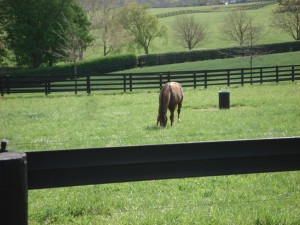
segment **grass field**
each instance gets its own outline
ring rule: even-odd
[[[156,127],[158,91],[124,93],[98,92],[88,96],[84,94],[75,95],[70,93],[55,94],[45,97],[41,95],[16,95],[6,96],[0,100],[0,120],[1,126],[0,137],[10,140],[8,148],[12,150],[25,151],[99,147],[167,143],[280,137],[299,136],[300,118],[300,82],[236,87],[213,87],[206,89],[185,89],[185,96],[180,124],[162,130]],[[300,224],[300,172],[277,173],[261,174],[154,181],[89,186],[29,191],[29,224]],[[218,91],[228,89],[231,95],[231,110],[218,110]]]
[[[122,71],[117,73],[123,73],[156,72],[181,71],[206,70],[224,69],[243,68],[250,68],[249,58],[245,57],[243,58],[236,58],[211,60],[191,62],[164,65],[148,67],[144,67],[140,68],[140,67]],[[287,65],[299,65],[300,61],[300,52],[292,52],[288,53],[281,53],[277,54],[263,55],[256,57],[253,61],[253,67],[275,66],[278,65],[282,66]]]
[[[236,46],[236,43],[225,40],[219,30],[221,25],[222,27],[228,11],[246,4],[236,4],[234,5],[204,6],[180,8],[154,8],[150,10],[150,13],[154,15],[161,13],[168,12],[191,9],[196,10],[218,10],[222,12],[199,13],[193,14],[197,21],[200,21],[208,27],[208,38],[201,45],[201,46],[193,50],[223,48]],[[254,17],[256,22],[260,24],[264,27],[264,37],[260,40],[258,44],[271,43],[277,43],[281,42],[294,41],[293,38],[282,32],[270,26],[270,20],[272,15],[272,11],[276,6],[276,4],[254,10],[246,10],[245,12]],[[160,23],[168,28],[168,42],[157,40],[155,42],[156,48],[150,49],[150,53],[159,53],[183,51],[188,50],[175,43],[172,37],[173,36],[172,32],[176,16],[159,19]],[[86,57],[90,58],[102,56],[102,45],[96,31],[94,35],[95,40],[93,44],[86,53]],[[141,51],[136,53],[139,54],[145,54]]]
[[[0,139],[8,139],[8,150],[28,151],[85,148],[135,145],[209,141],[300,136],[300,81],[263,85],[223,87],[210,87],[206,89],[184,89],[185,94],[180,125],[176,123],[174,127],[167,126],[164,130],[156,127],[156,120],[158,104],[158,90],[136,91],[131,93],[105,92],[94,92],[90,95],[69,93],[51,94],[47,96],[40,94],[8,95],[0,98]],[[300,224],[300,171],[292,172],[180,179],[100,185],[29,191],[29,224],[131,224],[166,224],[175,225],[199,224],[226,225],[230,224],[247,225],[271,225],[275,224],[294,225]],[[166,71],[248,67],[248,62],[238,59],[229,59],[168,65],[155,67],[137,68],[129,72]],[[196,14],[197,18],[210,22],[210,40],[200,48],[210,48],[229,47],[233,44],[220,39],[217,33],[218,24],[226,13]],[[300,54],[297,52],[263,56],[255,60],[255,66],[300,64]],[[218,94],[219,90],[230,90],[231,110],[218,110]],[[267,30],[268,34],[262,42],[268,43],[272,42],[291,41],[286,35]],[[273,6],[248,12],[257,15],[259,21],[266,22]],[[183,50],[170,42],[155,51],[162,52]],[[88,57],[93,57],[102,53],[99,43],[88,51]],[[170,27],[174,18],[160,19],[165,25]],[[173,9],[155,9],[154,14]]]

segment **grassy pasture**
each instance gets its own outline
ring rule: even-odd
[[[222,26],[227,15],[226,11],[222,12],[218,12],[202,13],[192,14],[196,19],[207,25],[208,29],[208,38],[202,43],[198,49],[209,49],[222,48],[236,46],[236,43],[229,41],[225,40],[219,30],[220,26]],[[254,17],[256,22],[262,25],[265,28],[263,29],[264,37],[256,44],[273,43],[289,41],[293,41],[293,39],[284,33],[270,27],[270,19],[272,15],[272,10],[274,7],[274,5],[255,10],[245,10],[249,15]],[[175,17],[169,17],[160,19],[161,23],[165,25],[168,29],[169,42],[165,44],[161,43],[158,44],[159,47],[153,51],[153,53],[162,52],[182,51],[187,50],[182,47],[175,44],[172,38],[172,26],[174,26]],[[225,5],[222,7],[226,7]]]
[[[40,94],[16,95],[6,96],[0,100],[0,137],[10,140],[9,149],[24,151],[96,147],[204,141],[299,136],[300,118],[300,81],[293,83],[289,82],[285,83],[236,87],[211,87],[207,89],[185,89],[185,96],[180,124],[162,130],[156,127],[158,90],[128,93],[96,92],[89,96],[82,94],[76,96],[72,93],[55,94],[45,97]],[[300,172],[295,172],[277,173],[166,180],[89,186],[29,191],[29,224],[300,224]],[[231,92],[231,110],[218,110],[218,91],[226,89]]]
[[[300,82],[275,84],[225,87],[210,87],[206,89],[184,89],[185,95],[180,124],[162,129],[156,128],[158,90],[136,91],[132,93],[94,92],[90,95],[69,93],[53,94],[46,97],[41,94],[10,95],[0,98],[0,139],[9,139],[8,149],[22,151],[48,150],[98,147],[207,141],[300,136]],[[173,224],[235,224],[258,225],[281,224],[293,225],[300,224],[300,172],[286,172],[246,175],[180,179],[100,185],[29,191],[29,224]],[[139,72],[247,67],[248,63],[237,59],[167,65],[162,67],[135,69],[131,72]],[[226,12],[195,15],[200,19],[210,23],[210,39],[200,49],[229,47],[233,44],[222,40],[217,32],[218,25]],[[267,58],[260,57],[256,66],[299,64],[300,53],[293,53],[272,55]],[[230,90],[231,98],[231,110],[218,110],[218,90]],[[291,41],[286,35],[270,30],[263,43]],[[273,6],[248,12],[257,15],[257,20],[266,21]],[[156,52],[180,51],[185,50],[175,45],[170,41],[166,44],[159,43],[160,48]],[[93,57],[102,53],[101,46],[96,43],[88,52],[87,57]],[[170,27],[174,18],[160,19],[165,24]],[[152,9],[160,13],[171,9]]]
[[[225,40],[222,35],[219,31],[219,27],[222,26],[228,11],[239,7],[247,4],[233,4],[235,5],[203,6],[196,7],[176,8],[154,8],[150,9],[150,13],[154,15],[166,12],[194,9],[192,10],[220,10],[220,12],[198,13],[192,15],[198,20],[202,22],[208,26],[209,33],[207,40],[202,43],[200,47],[194,50],[207,49],[211,49],[231,47],[236,46],[236,44],[232,42]],[[245,10],[248,14],[255,17],[255,21],[260,24],[264,27],[264,37],[260,40],[258,44],[283,42],[290,41],[294,41],[291,37],[284,33],[269,26],[270,24],[270,19],[272,15],[272,11],[276,5],[272,5],[254,10]],[[153,49],[150,49],[150,53],[159,53],[172,52],[185,51],[188,50],[176,44],[172,38],[172,26],[174,25],[175,17],[176,16],[158,19],[160,22],[167,27],[168,31],[168,40],[167,42],[159,40],[156,40],[154,45],[157,46]],[[102,47],[100,39],[97,37],[99,36],[96,31],[94,34],[95,40],[94,45],[88,49],[86,54],[87,58],[91,57],[102,56]],[[144,54],[141,50],[138,54]]]
[[[223,69],[244,68],[250,68],[249,58],[245,57],[246,58],[240,58],[222,59],[201,61],[181,63],[165,65],[155,66],[149,67],[135,68],[118,72],[119,73],[132,73],[155,72],[178,71],[182,71],[205,70]],[[265,55],[260,56],[256,57],[253,61],[253,67],[276,66],[276,65],[280,66],[289,65],[299,65],[300,61],[300,52],[293,52],[289,53],[284,53]]]

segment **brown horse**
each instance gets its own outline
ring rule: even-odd
[[[183,98],[183,90],[180,84],[176,82],[169,82],[164,85],[160,92],[159,99],[159,105],[157,121],[157,125],[161,124],[159,125],[165,127],[167,123],[167,109],[169,109],[171,114],[170,117],[171,122],[171,126],[173,126],[174,118],[174,112],[178,104],[178,110],[177,108],[178,116],[178,122],[180,122],[180,117],[179,119]]]

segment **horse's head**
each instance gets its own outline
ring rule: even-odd
[[[160,113],[157,118],[157,125],[160,124],[160,126],[165,127],[166,127],[167,121],[167,115],[164,113]]]

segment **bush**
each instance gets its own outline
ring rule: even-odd
[[[90,73],[91,74],[107,73],[117,71],[128,69],[136,67],[137,63],[137,59],[136,55],[132,54],[126,54],[128,55],[123,55],[106,57],[94,59],[92,60],[79,62],[77,65],[77,73],[78,75]],[[73,75],[73,64],[62,64],[64,65],[59,65],[51,67],[42,67],[35,69],[24,69],[9,73],[11,75],[15,74],[24,75]]]
[[[229,58],[237,57],[242,55],[242,50],[238,47],[229,48],[206,50],[200,50],[180,52],[167,53],[159,54],[152,54],[140,56],[138,58],[138,66],[149,66],[169,64],[186,62],[193,61],[212,60],[216,59]],[[256,46],[265,54],[272,54],[279,53],[296,51],[300,51],[300,44],[300,41],[290,42],[260,45]]]

